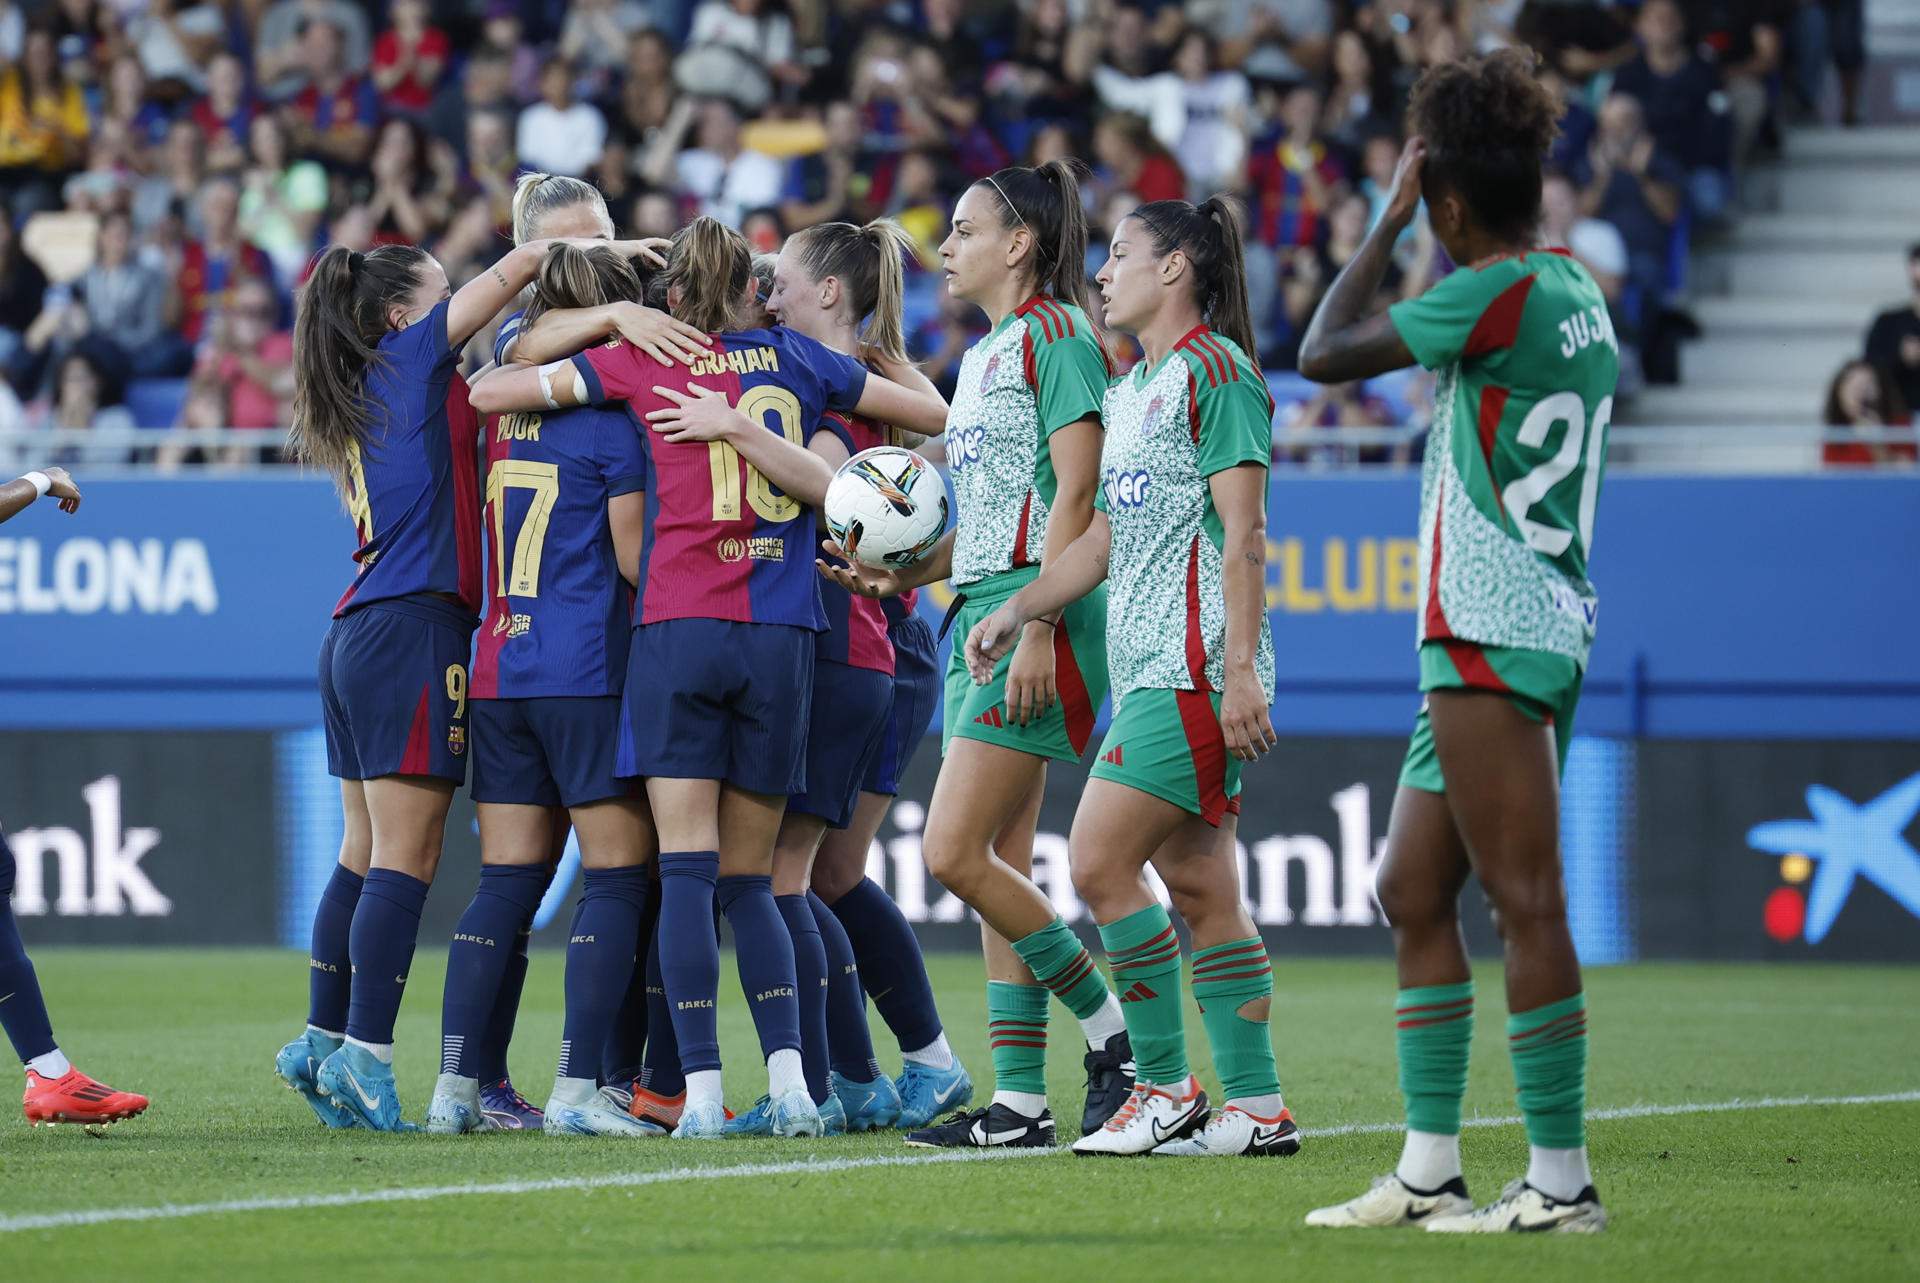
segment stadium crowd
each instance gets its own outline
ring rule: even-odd
[[[0,3],[0,426],[280,427],[289,416],[291,300],[319,246],[418,242],[443,261],[456,287],[501,252],[515,176],[530,169],[578,175],[600,186],[624,234],[668,235],[694,212],[716,215],[771,252],[789,231],[828,219],[898,218],[919,246],[908,299],[913,351],[946,387],[976,323],[938,289],[936,247],[956,193],[1000,165],[1072,155],[1088,160],[1097,268],[1112,219],[1144,199],[1235,191],[1248,209],[1250,284],[1261,348],[1289,427],[1419,424],[1428,398],[1418,379],[1319,390],[1286,373],[1317,302],[1385,205],[1406,92],[1423,66],[1505,43],[1533,44],[1565,109],[1546,198],[1546,233],[1591,267],[1615,310],[1626,387],[1673,378],[1688,243],[1739,213],[1741,168],[1776,141],[1781,120],[1814,110],[1835,67],[1850,120],[1861,60],[1859,0],[798,0],[50,0]],[[1448,266],[1419,223],[1404,236],[1387,292],[1410,298]]]

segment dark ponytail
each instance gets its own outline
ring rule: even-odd
[[[1087,311],[1089,302],[1085,264],[1088,229],[1079,183],[1087,168],[1079,160],[1057,159],[1036,167],[1008,167],[975,184],[994,196],[1001,211],[1001,225],[1009,231],[1024,227],[1033,234],[1035,245],[1031,268],[1036,288]]]
[[[427,253],[414,246],[383,245],[364,254],[336,245],[322,253],[299,297],[294,336],[295,387],[289,445],[296,458],[327,473],[345,496],[354,450],[366,443],[372,409],[365,395],[364,380],[369,368],[383,359],[377,344],[389,330],[388,308],[414,293]]]
[[[1160,259],[1177,249],[1185,255],[1190,266],[1196,304],[1210,329],[1236,343],[1251,361],[1258,361],[1250,310],[1238,203],[1228,196],[1214,195],[1197,206],[1181,200],[1156,201],[1140,206],[1130,215],[1147,230],[1155,257]]]

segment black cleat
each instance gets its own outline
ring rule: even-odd
[[[1037,1117],[1028,1117],[996,1102],[984,1108],[956,1111],[941,1123],[908,1132],[905,1138],[906,1144],[918,1147],[947,1148],[1052,1147],[1055,1143],[1055,1125],[1050,1110],[1045,1110]]]
[[[1136,1077],[1135,1064],[1128,1035],[1124,1031],[1110,1038],[1101,1051],[1089,1049],[1084,1058],[1087,1080],[1081,1132],[1082,1136],[1089,1136],[1103,1128],[1131,1095]]]

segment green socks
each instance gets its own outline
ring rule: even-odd
[[[1046,988],[998,981],[988,981],[989,1040],[997,1091],[1046,1094],[1045,1069],[1049,997]]]
[[[1518,1100],[1531,1146],[1547,1149],[1575,1149],[1584,1145],[1584,1110],[1588,1046],[1585,993],[1576,993],[1571,997],[1508,1017],[1508,1035]]]
[[[1239,1012],[1247,1002],[1272,997],[1272,966],[1261,938],[1255,936],[1196,951],[1192,957],[1193,985],[1217,1071],[1228,1101],[1275,1095],[1280,1092],[1268,1018],[1248,1019]],[[1140,1044],[1137,1035],[1133,1040],[1137,1055]]]
[[[1189,1073],[1184,1035],[1180,985],[1180,944],[1166,910],[1157,903],[1098,929],[1107,953],[1134,1056],[1139,1081],[1168,1086],[1184,1083]]]
[[[1457,1135],[1460,1129],[1461,1108],[1466,1086],[1473,1020],[1473,989],[1471,981],[1456,984],[1403,989],[1395,1000],[1400,1084],[1406,1108],[1407,1128],[1412,1131],[1441,1135]],[[1516,1051],[1516,1070],[1520,1062]]]
[[[1075,1016],[1084,1020],[1097,1014],[1110,998],[1104,978],[1089,953],[1062,919],[1057,917],[1046,927],[1013,943],[1012,947],[1042,985],[1062,1001]]]

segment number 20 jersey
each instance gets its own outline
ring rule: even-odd
[[[864,392],[868,371],[856,361],[792,331],[773,329],[713,335],[711,350],[687,365],[660,363],[616,339],[573,358],[594,403],[625,402],[648,454],[647,520],[636,625],[689,618],[792,625],[821,632],[826,626],[815,566],[816,536],[813,509],[781,492],[723,441],[668,443],[646,423],[645,414],[671,404],[652,390],[658,385],[681,393],[695,386],[720,392],[747,418],[803,446],[829,410],[851,411]]]
[[[1594,636],[1598,599],[1586,572],[1618,371],[1618,350],[1604,298],[1587,270],[1563,251],[1541,250],[1457,269],[1420,297],[1393,305],[1391,321],[1421,366],[1439,372],[1421,487],[1419,641],[1454,639],[1561,655],[1585,666]]]

